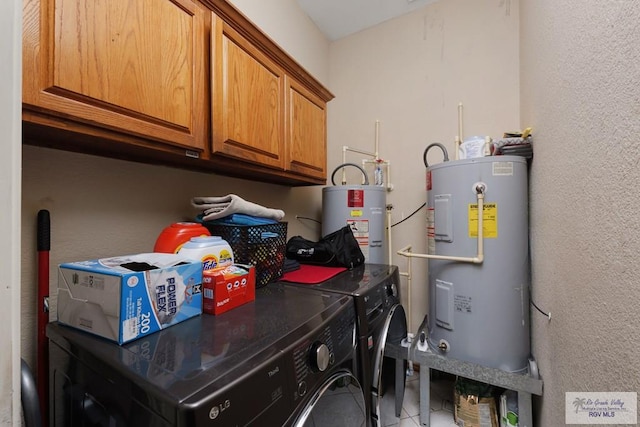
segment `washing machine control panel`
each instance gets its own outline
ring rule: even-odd
[[[299,401],[325,379],[333,370],[337,366],[352,358],[355,351],[355,310],[352,303],[345,305],[344,310],[328,322],[320,329],[313,331],[289,353],[293,367],[293,373],[295,378],[294,401]]]
[[[398,303],[399,301],[399,290],[395,280],[390,278],[376,286],[371,288],[362,299],[365,305],[367,318],[375,317],[375,313],[380,312]]]
[[[393,297],[397,298],[398,294],[398,292],[396,284],[392,282],[389,282],[384,285],[387,297]]]

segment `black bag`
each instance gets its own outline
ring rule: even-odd
[[[300,236],[294,236],[290,238],[286,245],[286,257],[297,261],[304,264],[309,264],[334,267],[342,267],[353,268],[364,263],[365,259],[357,241],[354,236],[350,226],[346,226],[322,238],[317,242],[310,241]]]

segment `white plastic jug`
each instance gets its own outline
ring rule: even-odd
[[[229,266],[233,264],[233,252],[228,242],[223,239],[219,236],[203,236],[201,237],[193,237],[186,243],[182,247],[178,253],[190,259],[199,260],[203,263],[203,270],[210,270],[215,268]]]

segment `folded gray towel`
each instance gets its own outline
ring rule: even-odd
[[[283,219],[285,215],[284,211],[265,207],[245,200],[234,194],[218,197],[194,197],[191,204],[195,207],[203,210],[203,220],[207,221],[225,217],[235,213],[240,213],[253,216],[272,219],[279,221]]]

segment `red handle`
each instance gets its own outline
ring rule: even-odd
[[[46,336],[46,326],[49,321],[49,314],[47,302],[49,294],[49,261],[50,239],[50,216],[48,210],[40,210],[38,213],[37,224],[38,228],[37,233],[38,264],[37,321],[37,386],[43,423],[44,426],[48,425],[48,343]]]

